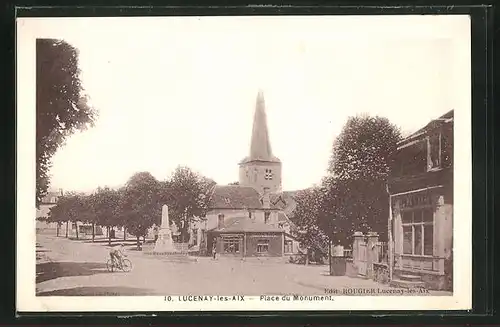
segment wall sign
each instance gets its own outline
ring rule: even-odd
[[[257,238],[268,237],[280,237],[280,234],[258,234],[256,235],[249,235],[249,237]]]
[[[427,206],[432,204],[431,199],[431,197],[427,194],[417,194],[413,195],[408,195],[402,198],[401,201],[401,208],[409,208],[419,206]]]

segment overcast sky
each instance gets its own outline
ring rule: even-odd
[[[98,186],[123,184],[135,172],[148,171],[161,180],[169,176],[177,165],[186,165],[223,184],[238,180],[238,162],[248,154],[256,96],[259,88],[264,91],[272,149],[283,163],[283,189],[288,190],[304,188],[320,181],[326,170],[333,142],[348,117],[360,113],[385,116],[406,132],[414,131],[451,109],[469,110],[470,103],[464,103],[458,82],[469,77],[469,54],[461,50],[468,39],[468,23],[464,29],[464,16],[367,16],[301,17],[136,18],[24,19],[20,31],[30,36],[64,39],[79,49],[82,82],[100,116],[94,128],[72,136],[53,158],[52,186],[70,190],[90,191]]]

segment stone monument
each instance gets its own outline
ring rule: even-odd
[[[158,238],[155,244],[154,253],[172,253],[176,251],[173,245],[172,234],[169,224],[168,207],[167,205],[163,205],[162,210],[162,215],[161,224],[160,228],[158,232]]]

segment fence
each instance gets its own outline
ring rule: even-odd
[[[354,239],[352,253],[352,261],[349,263],[352,265],[350,271],[356,275],[360,275],[367,278],[376,278],[381,268],[388,269],[387,265],[388,251],[388,247],[387,243],[378,241],[378,233],[369,233],[365,236],[360,232],[356,232],[354,235]]]
[[[178,243],[174,242],[173,245],[175,249],[177,252],[187,254],[189,249],[188,243]]]

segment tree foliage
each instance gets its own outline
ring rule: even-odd
[[[188,234],[188,227],[190,222],[193,217],[204,217],[209,207],[210,202],[209,193],[216,182],[199,174],[187,167],[178,166],[174,172],[171,178],[163,184],[162,201],[169,206],[169,216],[174,223],[178,226],[181,234],[181,238],[185,240]]]
[[[393,160],[393,155],[397,148],[397,142],[401,139],[401,134],[399,128],[392,124],[387,118],[381,117],[373,117],[365,115],[358,115],[360,116],[350,117],[344,126],[342,131],[335,141],[333,147],[329,168],[329,172],[333,174],[338,180],[357,181],[387,180]]]
[[[325,230],[325,216],[322,211],[324,206],[324,191],[320,186],[306,190],[300,191],[295,195],[296,206],[293,221],[298,229],[297,238],[301,245],[302,246],[308,248],[319,248],[323,249],[328,243],[328,236]]]
[[[91,216],[91,205],[88,200],[88,198],[85,194],[72,192],[68,192],[63,196],[60,197],[56,205],[50,209],[49,214],[47,221],[50,222],[55,222],[59,224],[63,222],[67,222],[70,221],[78,225],[78,222],[85,222],[89,220]],[[77,239],[79,236],[77,227],[76,232]]]
[[[123,221],[124,226],[126,226],[128,232],[137,237],[137,248],[140,249],[140,243],[139,238],[146,235],[147,231],[161,216],[161,204],[160,200],[161,188],[160,183],[148,172],[140,172],[132,176],[127,183],[120,201],[120,211]]]
[[[93,217],[94,218],[91,222],[106,227],[110,229],[116,226],[123,224],[119,210],[120,202],[121,198],[119,192],[107,187],[102,188],[98,188],[96,192],[90,196],[92,205]],[[111,235],[112,234],[108,233],[109,241],[109,245],[111,242]]]
[[[36,202],[38,207],[47,192],[50,182],[49,172],[51,165],[51,159],[58,149],[64,142],[69,135],[93,125],[97,114],[95,110],[88,104],[88,100],[83,91],[78,64],[78,50],[63,40],[45,39],[37,39],[36,45],[36,153],[37,160],[36,167],[37,174],[36,193]]]
[[[399,128],[389,122],[386,118],[362,115],[349,118],[341,133],[336,139],[334,143],[329,169],[331,175],[322,182],[327,195],[324,205],[325,210],[333,221],[332,225],[337,238],[343,243],[350,242],[352,234],[356,231],[366,232],[371,231],[378,232],[382,240],[387,238],[387,220],[389,212],[388,195],[386,191],[386,185],[393,163],[393,155],[397,150],[397,142],[401,139]]]

